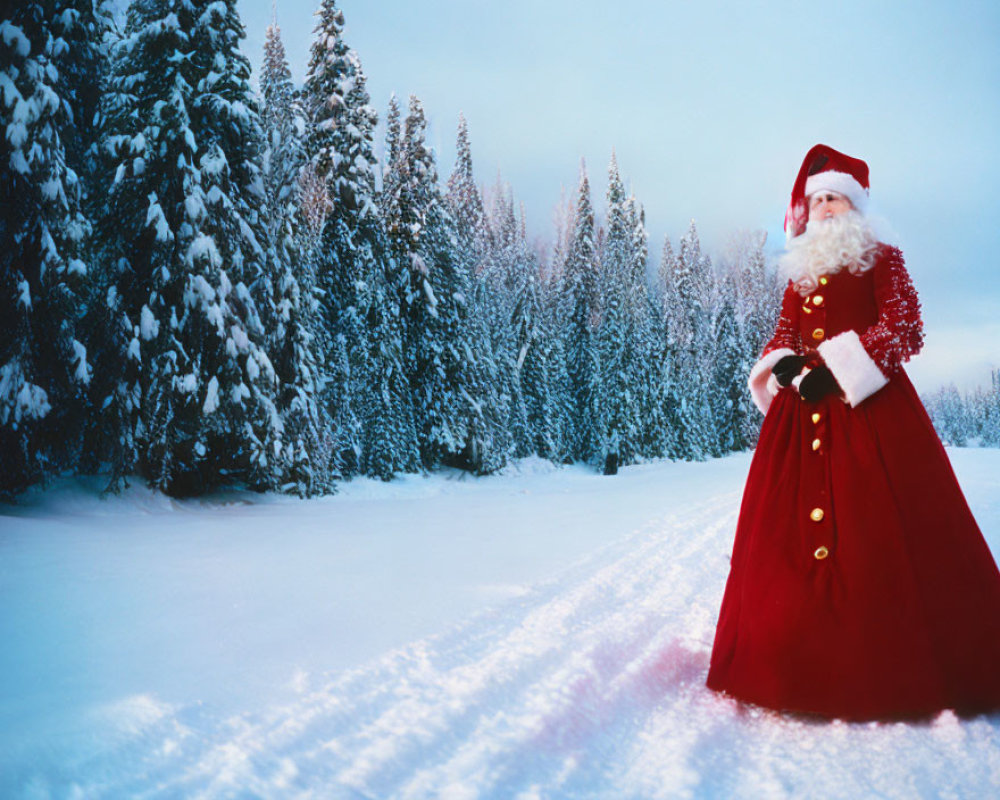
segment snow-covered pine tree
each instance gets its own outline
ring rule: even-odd
[[[548,286],[557,286],[562,276],[562,272],[568,256],[574,231],[574,224],[576,212],[575,203],[571,195],[567,196],[565,186],[560,186],[560,200],[553,213],[554,225],[554,238],[551,251],[543,277]]]
[[[61,39],[65,42],[59,70],[59,92],[62,97],[70,99],[71,124],[64,134],[67,163],[79,177],[85,214],[92,217],[100,165],[100,157],[97,149],[99,133],[99,112],[101,96],[109,65],[109,49],[116,36],[116,10],[114,0],[63,0],[55,5],[59,8],[54,19]]]
[[[502,391],[497,354],[494,348],[495,336],[490,324],[493,317],[491,305],[496,298],[491,286],[488,253],[490,238],[481,194],[475,182],[466,119],[460,115],[457,137],[456,162],[448,182],[445,200],[454,223],[458,257],[469,282],[468,330],[464,340],[469,368],[467,408],[469,417],[468,437],[464,457],[465,465],[479,475],[494,472],[506,464],[512,443],[507,424],[510,404],[507,394]]]
[[[535,358],[526,362],[524,371],[525,393],[530,425],[537,454],[559,464],[571,461],[572,431],[569,401],[569,377],[566,365],[565,345],[558,307],[563,264],[554,270],[551,264],[542,274],[533,297],[538,306],[531,311],[536,325]]]
[[[319,399],[322,377],[321,331],[314,263],[326,217],[325,198],[308,198],[325,210],[318,215],[301,213],[299,201],[302,194],[300,176],[306,160],[303,140],[306,120],[293,84],[276,19],[267,29],[260,80],[261,118],[265,142],[262,161],[265,219],[268,225],[267,252],[268,273],[275,276],[275,321],[268,329],[269,349],[280,387],[278,403],[284,429],[284,487],[304,497],[331,490],[330,421]],[[325,184],[318,180],[313,188],[325,193]]]
[[[280,28],[275,18],[266,30],[263,60],[260,73],[261,123],[265,140],[262,167],[267,214],[287,215],[289,208],[297,208],[297,191],[300,172],[306,161],[304,137],[306,133],[306,117],[293,83]]]
[[[594,219],[585,165],[582,161],[573,237],[563,272],[558,303],[558,314],[565,344],[565,362],[569,380],[567,404],[569,408],[571,431],[571,460],[590,461],[599,452],[599,364],[595,331],[599,318],[597,274],[598,268],[595,244]]]
[[[630,294],[634,268],[632,226],[627,214],[625,189],[619,174],[616,158],[612,152],[607,198],[607,227],[601,254],[600,279],[603,311],[597,335],[600,358],[600,407],[598,459],[606,474],[615,474],[620,464],[629,463],[634,455],[638,435],[637,426],[636,387],[634,383],[635,335]]]
[[[710,260],[702,252],[695,223],[693,219],[687,232],[681,239],[675,273],[672,280],[673,296],[667,326],[674,349],[671,366],[674,371],[673,387],[679,398],[679,418],[683,457],[701,461],[716,450],[709,395],[716,388],[708,385],[713,349],[711,345],[711,308],[708,302],[712,289]]]
[[[969,434],[969,421],[966,406],[960,393],[954,384],[949,384],[939,390],[926,401],[929,413],[937,432],[943,443],[953,446],[962,447],[967,445]]]
[[[208,212],[202,224],[203,232],[213,240],[220,254],[220,299],[228,302],[235,319],[229,323],[230,335],[235,338],[238,330],[245,329],[250,340],[245,358],[233,358],[232,347],[215,352],[216,368],[208,358],[202,362],[217,375],[229,374],[233,385],[250,395],[229,420],[213,419],[219,438],[231,452],[222,461],[223,469],[235,469],[248,484],[257,489],[277,488],[284,480],[286,466],[283,460],[282,421],[277,409],[278,384],[268,350],[271,343],[265,333],[276,325],[275,295],[281,276],[277,263],[267,260],[268,230],[263,208],[265,200],[261,163],[264,138],[257,99],[250,86],[251,66],[239,46],[246,35],[234,0],[204,0],[192,32],[192,63],[198,70],[197,90],[190,107],[200,149],[199,164]],[[232,285],[232,297],[226,297],[226,282]],[[231,445],[243,441],[238,450]]]
[[[372,108],[360,59],[344,40],[344,16],[334,0],[323,0],[319,11],[303,95],[309,118],[308,154],[317,172],[326,182],[332,205],[323,235],[322,260],[316,267],[323,295],[321,315],[327,327],[326,350],[327,375],[323,398],[333,423],[338,466],[342,474],[351,475],[364,468],[363,438],[372,441],[362,430],[373,425],[383,428],[388,421],[373,419],[386,413],[384,396],[374,388],[393,367],[378,360],[382,356],[394,358],[395,346],[386,350],[370,338],[367,304],[389,297],[373,284],[395,276],[392,266],[380,262],[384,255],[375,181],[374,131],[378,117]],[[375,460],[384,465],[394,460],[383,453]],[[392,313],[392,309],[379,309],[374,314]],[[408,414],[400,408],[401,420]]]
[[[990,430],[992,412],[996,409],[997,397],[994,391],[987,390],[980,386],[965,393],[964,402],[968,424],[968,445],[982,447],[995,446],[996,432]]]
[[[662,418],[662,424],[654,430],[653,447],[654,454],[674,459],[683,458],[683,452],[681,431],[679,386],[676,382],[674,364],[677,348],[673,340],[672,321],[676,315],[676,293],[672,284],[677,271],[676,258],[669,237],[665,237],[653,291],[655,312],[653,318],[654,336],[654,401]]]
[[[569,457],[569,443],[567,439],[565,398],[566,380],[564,356],[552,309],[546,306],[547,295],[544,285],[537,276],[529,284],[526,302],[533,325],[533,335],[530,349],[526,353],[521,372],[529,428],[535,453],[558,464],[564,462]]]
[[[364,380],[362,471],[367,475],[389,481],[396,473],[417,471],[420,467],[420,458],[405,347],[405,324],[401,304],[409,278],[408,269],[395,256],[389,244],[391,236],[385,232],[391,206],[398,198],[398,194],[384,190],[393,179],[400,135],[399,107],[393,95],[387,120],[387,151],[394,161],[383,166],[383,191],[375,197],[380,212],[371,230],[371,256],[375,265],[366,283],[363,303],[364,319],[370,344]]]
[[[357,225],[353,240],[357,276],[359,319],[367,335],[362,337],[366,345],[356,383],[361,392],[358,408],[364,434],[361,467],[368,474],[387,479],[394,472],[411,472],[419,469],[419,448],[415,418],[405,367],[404,332],[397,285],[408,279],[405,270],[393,257],[380,212],[380,200],[376,187],[375,174],[378,167],[374,151],[374,133],[377,117],[371,105],[360,63],[356,63],[355,82],[345,98],[348,115],[348,175],[349,193],[355,199]]]
[[[743,426],[745,410],[743,400],[746,395],[746,376],[742,371],[742,358],[744,350],[735,313],[733,297],[726,297],[713,319],[711,374],[709,405],[712,410],[713,428],[716,439],[713,455],[721,455],[746,448],[743,438]]]
[[[993,369],[991,373],[991,386],[986,395],[984,402],[983,431],[981,441],[981,446],[988,447],[1000,447],[1000,369]]]
[[[471,369],[466,348],[469,281],[458,256],[454,225],[440,190],[434,156],[425,141],[426,120],[419,98],[411,96],[407,115],[388,182],[393,194],[384,200],[387,209],[386,226],[393,255],[399,263],[408,267],[409,280],[400,298],[405,330],[405,347],[422,463],[427,469],[462,457],[468,437],[468,391]]]
[[[527,456],[533,450],[522,376],[523,361],[528,355],[534,334],[534,322],[530,315],[532,284],[537,270],[528,263],[528,253],[522,226],[518,221],[511,187],[503,181],[498,173],[489,220],[489,253],[486,273],[493,287],[491,319],[494,330],[494,346],[497,356],[500,393],[504,396],[508,413],[506,423],[515,457]]]
[[[109,156],[110,186],[102,223],[102,282],[112,324],[109,335],[112,392],[104,400],[122,424],[115,445],[136,459],[118,464],[120,470],[138,469],[152,485],[174,494],[200,492],[220,484],[239,482],[260,489],[274,487],[279,479],[280,423],[274,403],[275,376],[263,343],[255,288],[265,279],[260,220],[253,208],[263,197],[257,170],[259,123],[248,83],[249,66],[237,48],[242,31],[233,2],[199,3],[138,0],[129,8],[124,38],[114,47],[112,70],[104,100],[102,151]]]
[[[106,198],[105,159],[100,150],[102,129],[101,109],[111,63],[111,49],[121,37],[125,10],[113,0],[74,0],[74,16],[63,14],[61,19],[78,19],[68,51],[77,55],[72,68],[65,73],[66,81],[72,88],[66,92],[80,99],[80,108],[74,111],[73,135],[67,139],[67,159],[79,176],[84,212],[89,219],[96,221],[102,216]],[[115,368],[106,363],[111,351],[107,334],[121,321],[114,314],[106,296],[107,282],[102,279],[102,267],[98,254],[102,244],[97,236],[92,236],[87,247],[89,269],[84,294],[84,311],[80,323],[81,334],[88,345],[88,354],[93,376],[88,388],[88,405],[83,415],[84,439],[78,470],[85,473],[108,472],[119,475],[124,473],[111,465],[133,460],[130,449],[114,447],[113,442],[121,426],[116,418],[115,407],[102,407],[103,401],[113,392],[108,381],[115,373]]]
[[[80,13],[73,3],[54,0],[31,0],[16,4],[0,23],[0,207],[0,332],[0,493],[11,494],[58,471],[75,468],[81,441],[85,388],[92,374],[85,346],[78,338],[79,319],[82,313],[81,294],[88,270],[83,258],[90,225],[81,210],[81,185],[71,164],[84,144],[74,128],[75,117],[85,112],[86,100],[72,81],[84,62],[90,63],[96,46],[90,26],[94,13]],[[69,42],[80,44],[80,50],[70,51]]]
[[[447,183],[446,201],[455,225],[455,232],[463,251],[469,253],[475,265],[481,257],[482,238],[485,215],[482,199],[474,177],[467,122],[464,115],[460,114],[456,142],[456,162]],[[398,106],[396,106],[396,123],[398,127]]]
[[[666,421],[659,399],[659,367],[660,349],[656,326],[656,305],[650,292],[648,273],[648,236],[645,226],[645,212],[631,193],[626,201],[626,215],[631,233],[631,263],[628,301],[634,333],[634,356],[631,360],[630,383],[635,393],[637,439],[634,444],[635,453],[647,457],[662,456],[658,441]]]
[[[517,332],[516,362],[520,401],[524,409],[526,441],[522,449],[526,454],[533,452],[556,461],[561,461],[565,454],[562,429],[564,424],[557,397],[553,396],[551,380],[553,349],[549,336],[552,332],[544,305],[544,292],[542,284],[542,258],[540,253],[527,245],[524,228],[524,209],[522,204],[520,211],[521,228],[519,235],[521,257],[520,272],[514,288],[514,310],[512,330]]]
[[[742,393],[738,405],[738,415],[740,419],[740,449],[754,446],[758,437],[762,418],[753,405],[746,388],[746,379],[773,331],[773,323],[780,306],[781,294],[783,287],[779,287],[775,272],[767,269],[764,251],[766,231],[752,231],[737,234],[735,238],[735,251],[730,277],[736,287],[736,312],[741,350],[736,380]]]
[[[401,472],[416,472],[420,467],[418,438],[406,362],[403,322],[400,309],[399,277],[405,274],[389,250],[385,237],[379,237],[373,250],[376,264],[381,265],[372,275],[367,285],[364,306],[366,323],[371,344],[369,365],[366,374],[366,397],[362,468],[364,474],[386,480]]]
[[[694,220],[692,220],[686,233],[681,237],[671,284],[676,297],[672,320],[675,339],[681,347],[690,348],[697,341],[699,328],[705,320],[705,289],[700,272],[701,260],[700,241]]]
[[[399,216],[394,204],[399,200],[399,182],[402,177],[399,162],[402,133],[400,104],[394,92],[390,96],[386,120],[386,129],[381,177],[381,190],[378,197],[383,222],[388,226],[388,220],[393,219],[398,223]],[[399,232],[386,228],[389,235],[395,235]]]

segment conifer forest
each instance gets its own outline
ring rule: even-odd
[[[236,0],[134,0],[122,16],[99,0],[23,0],[0,19],[0,262],[0,493],[10,496],[59,474],[104,474],[112,492],[136,477],[173,496],[195,495],[228,485],[311,496],[336,491],[337,483],[361,475],[382,478],[449,465],[484,475],[530,453],[557,463],[583,462],[605,472],[652,457],[699,460],[753,447],[760,422],[746,389],[746,376],[772,330],[780,288],[765,262],[763,233],[737,233],[725,253],[712,259],[701,247],[696,225],[651,257],[643,209],[610,153],[607,196],[592,197],[586,165],[546,244],[529,242],[519,201],[503,180],[483,190],[474,173],[470,130],[458,119],[455,170],[443,177],[426,139],[426,113],[418,97],[390,98],[384,112],[375,110],[358,53],[344,39],[344,16],[334,0],[321,1],[304,85],[294,85],[277,24],[269,26],[258,89],[253,87]],[[380,113],[384,113],[385,142],[374,141]]]

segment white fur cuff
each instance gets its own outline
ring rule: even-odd
[[[789,348],[780,348],[769,352],[760,359],[752,368],[749,376],[748,385],[753,401],[762,414],[766,414],[773,397],[781,389],[776,380],[770,381],[773,376],[771,369],[780,359],[788,355],[795,355],[795,351]]]
[[[848,330],[820,344],[817,350],[843,390],[847,401],[853,408],[887,384],[888,380],[865,350],[857,333],[852,330]]]

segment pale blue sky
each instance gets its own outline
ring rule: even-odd
[[[477,180],[491,185],[498,169],[526,206],[529,235],[550,239],[552,214],[562,191],[575,192],[581,156],[586,159],[598,209],[602,208],[610,152],[615,148],[622,173],[646,209],[651,254],[657,261],[665,234],[675,241],[694,217],[710,250],[738,228],[765,227],[773,244],[783,244],[781,222],[794,175],[808,147],[820,141],[870,162],[873,210],[888,221],[922,296],[928,347],[908,370],[922,392],[951,379],[963,386],[988,383],[990,366],[1000,367],[1000,52],[1000,2],[840,2],[823,5],[798,2],[592,2],[588,0],[424,0],[342,0],[348,43],[359,53],[381,121],[392,91],[404,101],[413,92],[424,101],[442,178],[451,170],[459,111],[468,119]],[[304,77],[318,0],[277,0],[277,15],[296,81]],[[240,0],[251,61],[258,66],[273,0]]]

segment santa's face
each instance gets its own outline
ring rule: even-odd
[[[833,191],[821,190],[813,194],[808,198],[809,210],[809,221],[831,218],[852,209],[850,201],[843,195]]]

